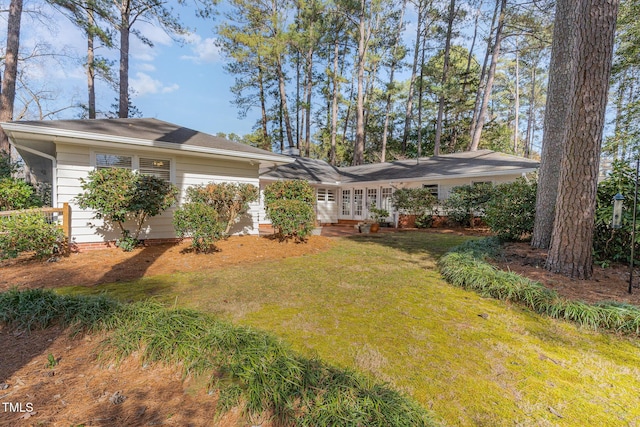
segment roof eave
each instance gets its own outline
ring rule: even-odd
[[[172,152],[181,152],[197,156],[235,158],[239,160],[256,161],[269,164],[287,164],[293,162],[292,158],[276,154],[272,155],[229,150],[185,144],[180,144],[135,138],[117,136],[97,133],[77,131],[39,126],[28,125],[10,122],[1,122],[0,125],[11,138],[24,138],[29,135],[37,135],[41,141],[43,136],[49,136],[52,142],[60,142],[72,144],[88,145],[85,141],[91,141],[91,145],[98,146],[113,146],[113,144],[120,144],[131,146],[162,149]]]

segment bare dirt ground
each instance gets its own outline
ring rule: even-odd
[[[268,419],[249,420],[237,411],[232,411],[223,416],[216,416],[217,396],[208,394],[203,384],[188,378],[184,381],[176,369],[159,366],[142,366],[137,358],[129,358],[119,366],[101,364],[97,359],[100,336],[79,336],[71,339],[68,332],[57,327],[29,332],[0,327],[0,426],[140,426],[163,425],[186,426],[270,426]],[[127,253],[115,248],[77,253],[48,262],[36,261],[21,258],[0,263],[0,292],[14,286],[21,288],[59,287],[75,285],[86,286],[182,271],[194,271],[245,263],[318,253],[331,247],[336,241],[326,236],[341,236],[353,234],[353,229],[343,227],[324,231],[325,236],[312,236],[306,244],[282,243],[269,238],[253,236],[233,237],[219,244],[220,251],[210,256],[192,253],[186,244],[149,246]],[[547,252],[531,249],[527,243],[507,244],[503,257],[495,262],[498,267],[516,272],[542,283],[564,296],[589,302],[615,300],[640,304],[640,288],[628,295],[628,267],[622,265],[606,269],[595,267],[593,279],[586,281],[578,281],[548,273],[543,267]],[[459,230],[428,230],[434,232],[486,235],[484,230]],[[55,366],[50,366],[50,357],[55,360]]]

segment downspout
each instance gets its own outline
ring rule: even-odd
[[[54,156],[44,153],[34,149],[16,144],[15,141],[11,140],[12,144],[16,149],[20,149],[25,151],[47,159],[51,160],[52,164],[52,178],[51,189],[52,207],[57,207],[57,162]]]

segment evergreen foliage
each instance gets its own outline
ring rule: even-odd
[[[14,258],[24,252],[35,252],[36,258],[44,258],[52,255],[56,250],[60,249],[64,241],[64,234],[57,225],[48,221],[46,216],[39,212],[33,211],[5,217],[0,217],[0,259]]]
[[[96,218],[117,224],[120,230],[122,239],[117,243],[125,250],[132,250],[138,240],[143,225],[147,218],[155,216],[167,209],[174,203],[179,190],[174,185],[154,176],[145,175],[122,168],[106,168],[94,170],[90,172],[87,180],[81,178],[82,188],[85,192],[75,197],[80,208],[85,209],[89,208],[94,210]],[[135,225],[133,233],[125,227],[125,222],[129,219],[133,220]]]
[[[454,187],[444,205],[447,211],[447,215],[450,220],[461,225],[469,225],[473,226],[475,217],[479,215],[483,215],[486,205],[493,196],[495,191],[492,184],[475,184],[473,185],[465,185]]]
[[[529,238],[533,230],[535,210],[537,183],[534,181],[527,182],[524,178],[519,178],[515,181],[510,183],[503,183],[496,186],[491,197],[485,205],[485,220],[493,233],[500,238],[504,240],[513,241],[521,240]]]
[[[313,208],[313,204],[315,200],[315,191],[308,182],[301,180],[287,180],[285,181],[277,181],[266,186],[264,192],[264,200],[266,213],[278,235],[281,239],[286,239],[293,238],[299,241],[305,240],[313,228],[315,220],[315,212]]]

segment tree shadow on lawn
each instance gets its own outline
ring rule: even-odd
[[[353,241],[384,246],[407,253],[411,255],[426,255],[431,261],[435,261],[452,248],[459,245],[468,240],[481,238],[481,236],[449,230],[428,229],[426,230],[399,230],[396,232],[391,232],[367,234],[356,234],[345,238]]]

